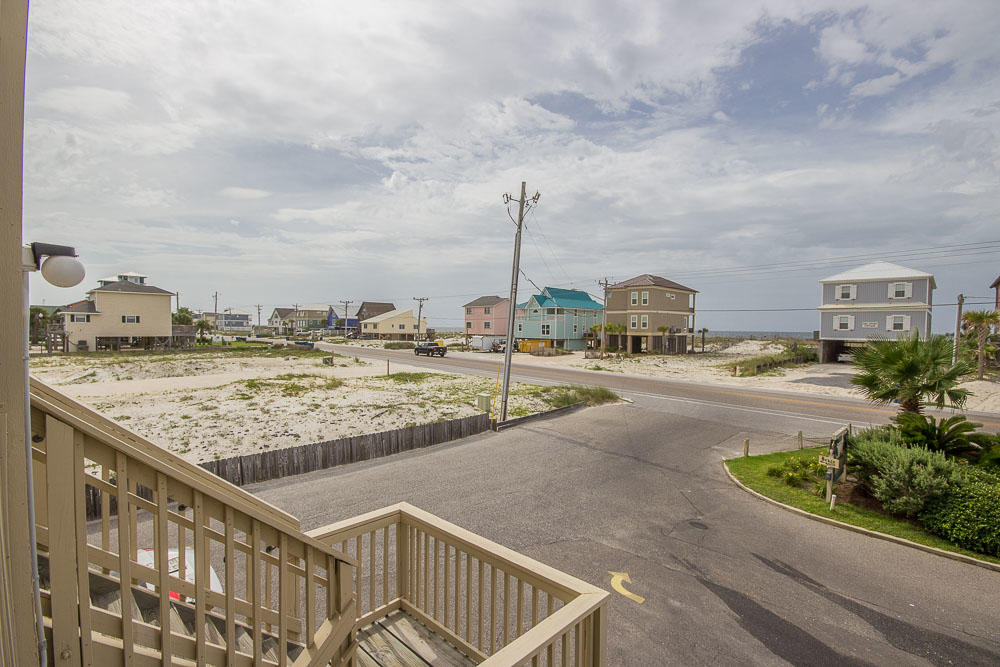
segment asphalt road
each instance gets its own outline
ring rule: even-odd
[[[698,405],[710,412],[714,410],[751,412],[779,417],[794,416],[806,420],[813,419],[828,424],[827,435],[846,423],[861,425],[888,423],[896,409],[874,405],[863,400],[814,394],[779,391],[625,375],[619,373],[519,364],[514,354],[511,367],[512,380],[541,384],[582,384],[605,386],[631,398],[646,395],[672,401],[677,409],[684,403],[692,410]],[[443,357],[416,356],[412,350],[384,350],[318,343],[317,348],[376,361],[401,363],[449,371],[496,377],[503,354],[454,355]],[[984,425],[984,430],[1000,432],[1000,415],[968,412],[967,417]]]
[[[307,530],[403,500],[610,591],[610,571],[629,573],[628,589],[645,598],[642,605],[613,592],[609,612],[609,663],[615,665],[706,664],[913,665],[1000,665],[1000,573],[811,521],[765,503],[737,488],[725,476],[721,460],[741,453],[743,438],[750,438],[755,452],[787,448],[800,428],[809,437],[825,437],[841,417],[827,417],[821,405],[782,404],[778,411],[644,392],[629,403],[587,409],[570,415],[387,458],[256,485],[248,490],[298,516]],[[730,396],[734,403],[758,399]]]

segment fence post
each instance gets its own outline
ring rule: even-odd
[[[798,443],[798,449],[803,449],[803,432],[800,430],[797,435]]]
[[[744,440],[744,457],[748,457],[749,455],[750,439],[748,438]]]

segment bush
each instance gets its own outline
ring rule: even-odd
[[[545,400],[554,408],[566,407],[584,401],[589,407],[615,401],[621,399],[616,393],[607,388],[578,385],[559,386],[546,393]]]
[[[801,487],[808,483],[816,483],[825,478],[827,468],[815,460],[805,459],[793,455],[778,465],[772,466],[766,471],[768,476],[780,479],[787,485],[795,487]]]
[[[978,552],[1000,557],[1000,481],[987,481],[985,476],[975,475],[973,479],[953,490],[946,496],[928,504],[927,509],[919,516],[926,528],[956,544]]]
[[[415,349],[415,343],[408,341],[386,341],[383,346],[384,349]]]
[[[941,418],[939,422],[933,417],[910,412],[902,412],[894,418],[898,425],[901,436],[908,444],[924,447],[932,451],[940,451],[952,456],[977,457],[983,448],[994,443],[994,436],[976,431],[982,424],[968,421],[964,415],[956,415],[949,418]]]
[[[861,486],[882,503],[886,512],[913,517],[922,512],[927,504],[944,496],[962,484],[965,478],[960,464],[948,458],[941,452],[933,452],[921,447],[904,447],[891,440],[899,440],[891,431],[882,430],[864,438],[859,438],[849,449],[851,461]]]

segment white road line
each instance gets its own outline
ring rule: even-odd
[[[621,393],[683,403],[696,405],[716,407],[753,413],[784,417],[837,425],[844,425],[845,421],[815,416],[806,416],[796,413],[760,408],[752,408],[696,399],[674,397],[640,392],[622,391]]]

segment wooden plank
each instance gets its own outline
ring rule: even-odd
[[[168,551],[169,546],[168,537],[168,499],[166,475],[161,472],[157,474],[157,491],[156,495],[158,508],[156,518],[157,543],[155,551],[155,562],[159,573],[158,588],[159,598],[161,634],[161,654],[164,667],[169,667],[172,661],[171,634],[172,610],[170,604],[170,597]]]
[[[465,667],[475,663],[446,641],[427,627],[403,612],[395,612],[376,624],[383,628],[421,658],[427,664],[448,667]]]
[[[116,452],[116,472],[117,494],[119,513],[117,524],[118,531],[119,581],[121,596],[121,636],[126,664],[131,664],[134,657],[134,643],[132,617],[133,602],[131,588],[131,560],[129,556],[131,550],[129,525],[122,515],[121,509],[127,506],[127,492],[128,466],[126,456],[120,452]]]
[[[67,486],[66,481],[75,478],[74,463],[75,455],[74,432],[71,427],[47,415],[45,422],[48,464],[45,468],[45,485],[38,488],[44,488],[49,500],[49,552],[58,556],[49,559],[52,631],[52,650],[54,655],[66,654],[67,664],[81,665],[78,612],[78,592],[80,588],[77,563],[78,548],[77,543],[73,485]],[[89,588],[83,593],[87,596],[80,600],[88,606]]]
[[[390,534],[389,526],[387,525],[382,528],[383,534],[382,540],[383,552],[383,575],[382,579],[383,583],[382,600],[383,605],[388,604],[389,600],[389,586],[390,570],[389,566]]]
[[[260,664],[262,653],[262,621],[259,611],[262,605],[261,580],[260,523],[257,519],[253,519],[251,526],[251,540],[252,548],[250,560],[250,575],[252,576],[251,601],[252,612],[250,618],[253,636],[253,652],[254,664]]]
[[[201,491],[194,490],[194,529],[195,611],[196,656],[199,666],[207,664],[206,659],[206,599],[205,590],[209,588],[208,575],[206,569],[208,557],[204,529],[204,509]],[[183,553],[183,549],[178,553]]]
[[[290,577],[286,567],[288,550],[287,545],[288,537],[283,532],[279,534],[279,561],[278,604],[279,618],[278,651],[279,667],[286,667],[287,663],[288,618],[288,602],[290,594]]]
[[[89,595],[89,578],[86,507],[83,501],[86,490],[85,455],[85,440],[82,433],[74,431],[74,461],[73,459],[75,501],[74,505],[77,540],[76,544],[77,552],[76,556],[78,581],[77,585],[78,595],[81,647],[81,661],[85,666],[93,663]]]
[[[405,667],[426,667],[427,663],[419,655],[390,632],[386,631],[380,624],[373,624],[359,633],[358,642],[360,648],[374,657],[379,664],[386,665],[399,665]]]
[[[315,613],[316,602],[315,589],[316,584],[314,580],[315,568],[314,553],[311,548],[306,547],[305,562],[306,574],[304,579],[306,603],[306,624],[305,631],[306,645],[311,648],[314,642],[316,622]]]
[[[232,507],[226,505],[224,511],[225,539],[225,581],[224,588],[226,599],[226,637],[227,659],[230,665],[235,660],[236,648],[235,603],[236,594],[235,587],[235,571],[234,528],[233,511]]]
[[[370,611],[376,608],[375,602],[376,578],[375,563],[376,537],[377,531],[373,530],[368,533],[369,537],[368,543],[369,549],[369,577],[368,581],[369,593],[369,605],[368,610]]]

